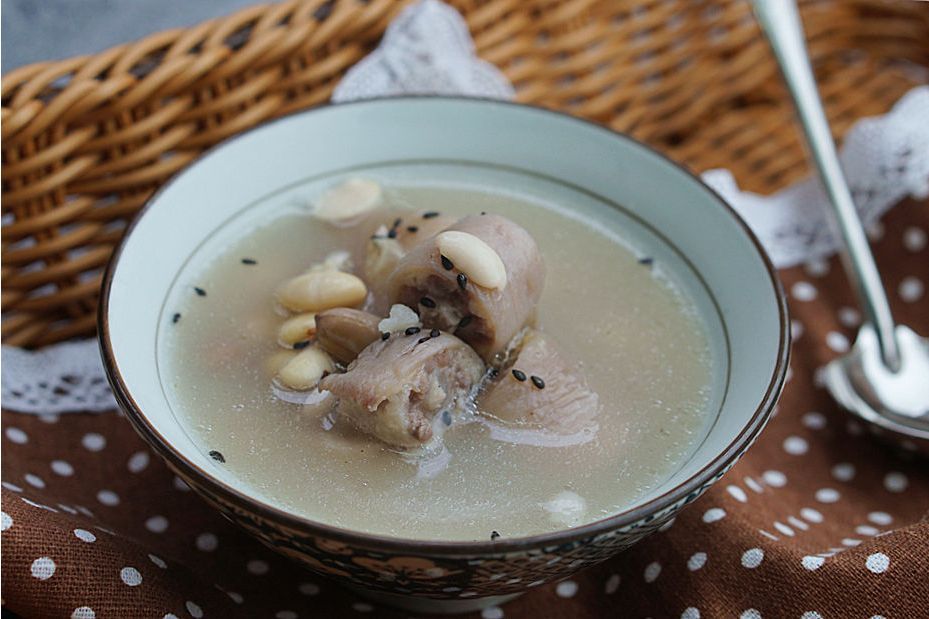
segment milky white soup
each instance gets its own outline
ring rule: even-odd
[[[458,216],[485,211],[505,216],[527,229],[539,247],[548,270],[537,323],[586,378],[599,398],[598,430],[591,441],[565,446],[510,443],[484,423],[454,424],[444,435],[447,458],[424,464],[344,425],[276,397],[271,381],[276,369],[268,364],[280,348],[275,339],[283,317],[274,309],[274,292],[281,282],[306,270],[332,252],[357,243],[357,231],[338,229],[312,218],[304,208],[278,209],[277,215],[234,242],[207,263],[191,265],[195,280],[179,282],[190,294],[166,309],[161,372],[174,411],[204,453],[222,453],[221,464],[255,495],[287,511],[329,525],[376,534],[430,540],[488,540],[495,531],[503,538],[545,533],[598,520],[627,508],[670,476],[694,450],[709,426],[712,362],[706,330],[691,298],[663,275],[663,265],[622,242],[615,218],[587,219],[567,216],[552,207],[514,197],[452,187],[390,186],[386,207],[435,210]]]

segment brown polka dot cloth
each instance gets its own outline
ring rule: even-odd
[[[483,610],[482,617],[581,617],[867,619],[929,618],[929,461],[882,445],[832,401],[813,376],[818,368],[849,345],[861,320],[840,265],[836,258],[781,272],[794,320],[794,346],[790,378],[774,418],[747,456],[700,500],[684,510],[673,524],[625,553],[562,582],[535,589],[503,607]],[[275,554],[239,531],[200,500],[153,455],[121,415],[32,416],[3,411],[2,567],[4,616],[97,618],[174,617],[406,617],[410,615],[372,604]],[[874,246],[897,319],[929,334],[929,202],[910,202],[898,206],[885,217]]]

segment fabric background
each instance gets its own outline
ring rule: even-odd
[[[500,608],[486,609],[482,617],[658,617],[823,618],[929,618],[929,469],[924,458],[883,445],[835,405],[815,379],[816,369],[847,347],[860,320],[837,258],[780,272],[795,323],[790,377],[774,418],[745,458],[702,498],[685,510],[672,525],[625,553],[562,582],[541,587]],[[152,454],[121,415],[33,416],[2,412],[2,551],[4,612],[25,617],[277,617],[411,616],[372,604],[263,548],[204,504]],[[909,201],[888,212],[873,244],[897,319],[924,333],[929,332],[929,247],[929,202]]]

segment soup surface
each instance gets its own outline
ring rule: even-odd
[[[275,335],[283,319],[272,300],[279,284],[346,246],[357,232],[333,227],[312,217],[305,208],[290,206],[230,244],[210,261],[193,265],[194,281],[178,281],[190,294],[165,312],[181,314],[162,337],[161,376],[175,412],[203,452],[221,452],[224,466],[256,495],[283,509],[333,526],[398,537],[437,540],[488,540],[493,533],[513,537],[549,532],[598,520],[630,506],[672,474],[692,452],[707,430],[713,365],[705,327],[691,299],[663,271],[663,265],[631,249],[611,218],[580,217],[553,205],[461,187],[393,185],[386,192],[387,208],[431,209],[458,216],[487,211],[507,217],[531,232],[544,258],[548,274],[538,310],[538,326],[571,359],[600,398],[599,428],[591,441],[565,446],[513,443],[484,423],[455,424],[445,433],[443,458],[423,460],[404,456],[350,427],[276,396],[267,362],[279,348]]]

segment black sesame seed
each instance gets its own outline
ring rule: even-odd
[[[454,268],[454,264],[448,258],[443,255],[441,257],[441,263],[445,270],[450,270]]]
[[[463,273],[459,273],[456,278],[459,286],[462,290],[465,290],[468,282],[467,276]]]
[[[473,316],[469,315],[465,315],[467,316],[462,317],[459,322],[457,326],[459,327],[457,328],[462,328],[466,327],[472,322],[473,318]]]
[[[394,239],[397,237],[397,233],[396,229],[390,229],[387,234],[387,238]]]
[[[431,338],[427,336],[421,338],[417,341],[417,345],[422,344],[430,340]]]
[[[242,264],[249,265],[256,265],[257,263],[258,262],[254,259],[250,258],[242,258],[241,260]]]
[[[638,259],[638,263],[642,265],[652,265],[654,261],[655,260],[651,257],[642,257]]]
[[[445,410],[441,412],[443,422],[446,426],[450,426],[452,423],[452,418],[451,414],[448,410]]]
[[[194,287],[195,293],[199,296],[204,297],[207,295],[206,291],[202,288],[198,287]]]
[[[301,350],[309,346],[310,342],[309,340],[303,340],[305,341],[300,341],[293,344],[293,349],[296,350]]]
[[[482,211],[481,210],[480,215],[482,215],[482,216],[487,214],[487,212],[486,211]]]
[[[491,541],[493,541],[500,537],[502,535],[495,530],[491,533],[490,537]]]
[[[436,302],[432,299],[425,296],[420,299],[420,304],[427,308],[432,309],[436,307]]]
[[[221,452],[214,450],[209,451],[209,456],[213,459],[221,463],[225,463],[225,458]]]
[[[402,219],[400,218],[396,218],[398,219],[395,219],[392,225],[392,228],[396,229],[397,228],[401,225],[402,221]]]
[[[418,333],[422,330],[418,327],[413,326],[406,329],[405,332],[406,335],[413,335]]]
[[[429,336],[432,338],[439,337],[441,333],[439,329],[435,328],[430,331]]]
[[[411,233],[415,233],[418,232],[418,226],[408,226],[407,229],[407,231]]]
[[[385,341],[389,339],[390,335],[390,333],[388,332],[381,332],[380,336],[382,341]]]
[[[423,213],[422,217],[425,219],[430,219],[439,216],[439,212],[433,211],[430,211]]]
[[[525,373],[517,369],[513,369],[512,371],[512,375],[513,375],[515,379],[521,382],[525,381],[527,378]]]
[[[181,314],[179,313],[174,313],[172,317],[172,323],[175,324],[180,320],[181,316]]]
[[[530,377],[533,385],[539,389],[545,389],[545,383],[543,379],[534,375]]]

